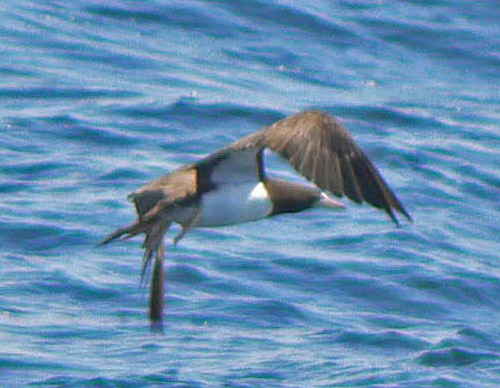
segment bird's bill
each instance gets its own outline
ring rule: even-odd
[[[345,205],[341,202],[330,197],[325,193],[321,193],[321,195],[317,205],[319,207],[334,209],[344,209]]]

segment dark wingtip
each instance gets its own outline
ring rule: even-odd
[[[408,221],[413,223],[414,221],[410,214],[401,206],[401,207],[402,208],[398,209],[401,214],[403,214],[403,215]]]
[[[164,277],[163,258],[157,256],[155,260],[151,285],[150,291],[149,310],[149,318],[152,323],[161,322],[162,318],[164,302]]]
[[[395,215],[394,214],[391,208],[388,208],[386,211],[393,222],[397,227],[400,227],[400,225],[399,221]]]
[[[394,207],[396,211],[407,219],[407,221],[412,222],[414,222],[411,216],[404,207],[398,199],[394,196],[393,197],[395,201],[395,205]]]
[[[151,250],[147,249],[146,248],[143,258],[141,272],[140,276],[139,285],[141,287],[145,286],[147,283],[148,276],[146,275],[148,272],[153,253]]]
[[[138,222],[136,222],[130,225],[119,229],[105,237],[103,240],[97,243],[97,246],[102,246],[107,244],[123,236],[123,239],[128,239],[144,231],[144,225]]]
[[[106,245],[112,241],[120,237],[127,232],[125,230],[129,228],[121,228],[110,234],[96,244],[98,247]]]
[[[156,332],[160,334],[163,334],[164,330],[163,322],[161,320],[159,321],[151,321],[150,324],[150,328],[152,332]]]
[[[405,217],[407,221],[413,223],[414,221],[412,217],[410,215],[404,208],[400,203],[399,206],[395,208],[398,213]],[[397,227],[401,227],[399,220],[396,217],[394,213],[390,207],[389,209],[385,209],[391,219],[396,225]]]

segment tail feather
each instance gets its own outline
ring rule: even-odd
[[[147,281],[148,276],[146,275],[154,256],[155,262],[152,277],[149,302],[149,317],[152,322],[157,322],[161,321],[164,301],[164,272],[163,265],[165,253],[164,240],[164,236],[172,223],[163,217],[152,217],[145,219],[143,218],[128,226],[119,229],[109,235],[100,242],[100,245],[105,245],[117,239],[127,239],[141,233],[145,233],[143,244],[145,251],[143,258],[140,279],[140,284],[144,285]]]
[[[166,232],[169,228],[172,222],[157,222],[145,232],[146,234],[144,241],[142,245],[145,250],[143,258],[140,280],[140,285],[144,284],[145,276],[151,262],[154,253],[156,253],[156,257],[164,256],[164,237]]]
[[[140,222],[135,222],[135,223],[122,228],[117,229],[116,231],[110,234],[101,241],[100,241],[98,245],[105,245],[117,239],[122,237],[122,239],[128,239],[134,236],[147,230],[147,226]]]
[[[150,294],[149,299],[149,317],[152,322],[161,322],[164,303],[164,281],[165,235],[171,225],[172,211],[178,208],[175,206],[170,206],[160,201],[163,197],[141,193],[135,194],[130,198],[135,201],[138,218],[133,224],[121,228],[110,234],[101,241],[98,245],[105,245],[117,239],[125,240],[142,233],[146,234],[142,246],[145,250],[142,262],[142,267],[140,277],[140,286],[144,285],[151,278]],[[149,275],[149,269],[153,260],[154,260],[153,272],[151,277]]]

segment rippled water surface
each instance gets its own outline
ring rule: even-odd
[[[0,5],[0,255],[0,386],[134,387],[163,386],[184,387],[498,387],[500,383],[500,133],[500,7],[496,1],[285,1],[1,1]],[[211,152],[248,133],[292,113],[316,107],[338,116],[374,161],[416,221],[397,228],[378,210],[349,203],[346,212],[310,211],[237,226],[194,231],[177,246],[167,248],[166,316],[163,333],[150,330],[147,319],[147,290],[138,286],[142,253],[139,239],[99,248],[94,245],[108,232],[133,220],[135,214],[125,195],[149,180]]]

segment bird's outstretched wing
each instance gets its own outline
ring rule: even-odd
[[[191,200],[197,196],[196,170],[188,166],[163,176],[134,191],[129,197],[135,204],[138,218],[133,224],[119,229],[105,238],[100,244],[106,244],[118,238],[129,238],[141,233],[145,234],[143,246],[145,250],[141,274],[141,284],[153,258],[155,262],[152,277],[152,281],[150,289],[149,315],[152,322],[161,321],[163,307],[164,293],[164,281],[163,264],[165,256],[165,247],[164,237],[170,226],[172,221],[171,213],[178,207]]]
[[[195,208],[200,195],[216,186],[266,179],[263,168],[262,151],[267,148],[281,155],[299,172],[321,188],[339,196],[345,195],[352,200],[359,203],[365,201],[385,211],[395,223],[399,223],[393,212],[394,209],[411,221],[410,216],[367,156],[354,141],[348,132],[333,116],[317,111],[308,111],[291,116],[238,140],[230,145],[200,161],[184,167],[151,182],[132,193],[129,198],[134,202],[138,216],[136,222],[126,227],[119,229],[104,239],[101,244],[106,244],[118,238],[129,238],[141,233],[145,233],[144,245],[145,251],[142,276],[156,252],[150,295],[150,317],[152,321],[161,320],[163,305],[163,286],[164,236],[174,218],[171,213],[185,206]],[[192,220],[197,214],[195,210],[192,214]],[[190,222],[188,218],[185,226],[189,227]]]
[[[392,210],[395,210],[410,220],[412,219],[365,153],[355,142],[344,126],[332,116],[319,111],[307,111],[286,118],[245,137],[238,140],[229,146],[227,150],[239,150],[247,148],[268,148],[282,156],[299,172],[322,189],[327,190],[339,197],[345,195],[352,200],[358,203],[365,201],[378,208],[382,208],[397,225],[399,223]]]

